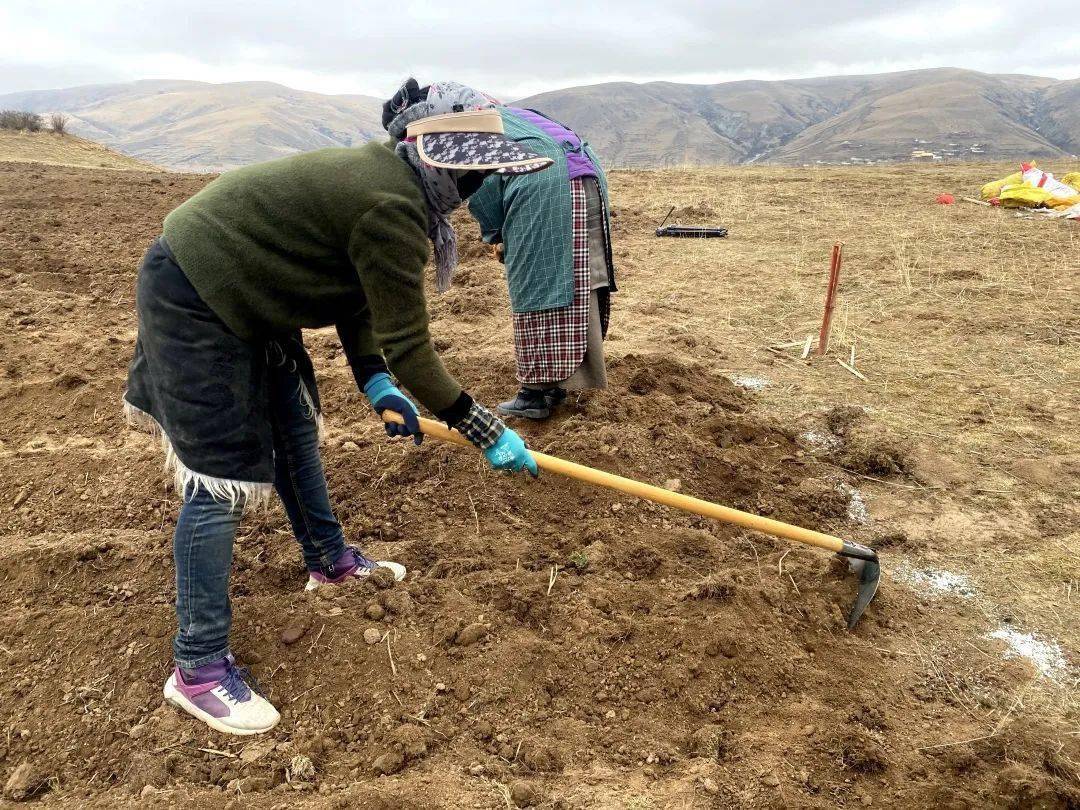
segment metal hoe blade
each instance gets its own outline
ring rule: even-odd
[[[860,544],[844,540],[842,549],[837,555],[847,558],[851,570],[859,575],[860,581],[858,594],[856,600],[849,613],[847,620],[848,629],[853,629],[876,594],[879,586],[880,578],[880,566],[877,554],[873,549]]]

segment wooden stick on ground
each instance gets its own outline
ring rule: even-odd
[[[806,337],[801,354],[800,359],[805,360],[808,358],[812,347],[813,339],[813,335],[811,334]]]
[[[842,255],[842,242],[836,242],[833,247],[830,264],[830,272],[821,328],[818,341],[817,356],[824,356],[827,351],[837,288]]]
[[[840,365],[848,371],[863,381],[867,381],[867,378],[860,372],[855,368],[843,360],[836,358],[839,365]]]
[[[802,346],[805,342],[801,339],[798,340],[785,342],[783,343],[771,344],[770,348],[779,349],[788,349],[793,348],[797,346]]]

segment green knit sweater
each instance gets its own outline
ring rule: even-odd
[[[206,303],[240,338],[259,340],[305,328],[336,326],[350,362],[382,352],[390,369],[424,406],[437,413],[451,407],[462,393],[459,385],[446,371],[431,345],[422,277],[429,254],[426,208],[419,182],[411,168],[384,144],[371,143],[359,148],[329,148],[228,171],[170,213],[164,223],[164,238],[188,279]]]

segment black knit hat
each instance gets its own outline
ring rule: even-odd
[[[410,76],[392,98],[384,102],[382,113],[382,126],[386,129],[394,118],[410,106],[426,99],[430,85],[421,88],[416,80]]]

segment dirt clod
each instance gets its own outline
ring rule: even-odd
[[[377,589],[382,590],[388,589],[394,586],[396,581],[393,572],[384,567],[376,567],[368,576],[366,580]]]
[[[432,633],[432,643],[437,646],[448,645],[454,642],[457,634],[464,624],[461,618],[448,616],[439,616],[434,623]]]
[[[533,771],[544,773],[561,772],[565,764],[561,751],[555,746],[545,743],[539,743],[531,741],[525,741],[520,748],[520,758],[527,768]]]
[[[713,599],[723,601],[729,600],[736,594],[737,586],[730,575],[712,575],[685,592],[684,599],[697,600]]]
[[[489,631],[487,627],[482,623],[477,622],[468,625],[458,631],[455,637],[455,644],[459,646],[471,646],[483,640],[487,636]]]
[[[395,750],[393,751],[388,751],[376,758],[372,766],[375,772],[381,775],[390,775],[398,772],[404,767],[405,761],[403,754]]]
[[[534,784],[521,780],[510,783],[509,789],[511,798],[515,805],[519,807],[531,807],[535,805],[539,802],[540,798],[539,792]]]
[[[386,593],[383,603],[386,611],[396,616],[405,617],[411,616],[414,611],[414,603],[412,598],[408,592],[402,589],[395,589]]]
[[[280,634],[280,638],[283,644],[290,645],[295,643],[307,633],[310,626],[307,622],[299,621],[301,622],[295,622],[286,627]]]
[[[295,782],[307,782],[311,781],[315,778],[316,770],[313,762],[311,758],[304,754],[297,754],[289,760],[288,771],[290,781]]]
[[[426,755],[428,750],[426,736],[420,728],[414,725],[407,724],[398,727],[394,732],[391,739],[394,746],[404,757],[408,761],[414,761]]]
[[[372,627],[364,629],[363,638],[368,645],[378,644],[382,638],[382,633],[378,628]]]
[[[844,435],[841,447],[831,455],[837,465],[848,471],[878,477],[887,477],[903,474],[913,469],[909,448],[876,426],[871,428],[853,427]]]
[[[878,739],[870,732],[864,728],[857,726],[851,726],[842,736],[840,740],[842,762],[854,771],[862,773],[871,774],[882,772],[888,767],[888,760],[886,751]]]
[[[18,765],[9,777],[4,787],[4,796],[13,801],[23,801],[30,798],[42,787],[45,780],[31,763],[24,761]]]
[[[687,741],[687,750],[693,756],[719,760],[721,756],[721,752],[723,732],[722,727],[709,725],[700,727],[691,734]]]

